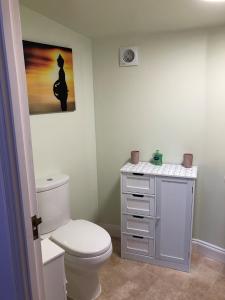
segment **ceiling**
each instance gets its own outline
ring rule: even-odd
[[[225,24],[225,3],[216,3],[204,2],[200,0],[62,0],[21,0],[22,4],[70,28],[75,31],[92,38],[128,34],[135,34],[174,30],[190,29],[190,28],[215,26]]]

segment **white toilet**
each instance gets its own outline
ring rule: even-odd
[[[39,213],[42,218],[42,223],[40,227],[40,233],[42,238],[48,237],[65,250],[65,263],[66,275],[68,283],[67,288],[68,297],[77,300],[92,300],[97,298],[101,292],[101,287],[98,274],[99,269],[112,254],[112,245],[110,235],[102,228],[95,224],[85,220],[73,220],[70,218],[69,199],[69,176],[65,175],[57,175],[50,178],[43,178],[36,181],[37,201],[38,201]]]

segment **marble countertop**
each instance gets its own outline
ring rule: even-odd
[[[183,178],[196,179],[197,177],[197,166],[193,166],[192,168],[186,168],[181,165],[177,164],[164,164],[160,166],[157,166],[152,164],[148,162],[139,162],[139,163],[135,165],[130,163],[125,164],[120,170],[122,173],[139,173],[158,176],[163,176],[176,177]]]

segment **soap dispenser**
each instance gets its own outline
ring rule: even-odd
[[[156,151],[157,152],[153,153],[153,156],[150,162],[155,165],[162,165],[162,160],[163,154],[158,151],[160,150],[156,150]]]

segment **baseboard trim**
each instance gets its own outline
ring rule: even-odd
[[[225,249],[207,242],[197,239],[193,239],[192,242],[193,245],[195,245],[200,253],[208,257],[217,261],[225,263]]]
[[[217,261],[225,263],[225,249],[220,247],[198,239],[194,239],[193,238],[192,243],[197,249],[200,253],[208,257]],[[121,228],[119,225],[109,224],[98,224],[102,227],[106,230],[107,230],[111,237],[120,238],[121,236]]]

